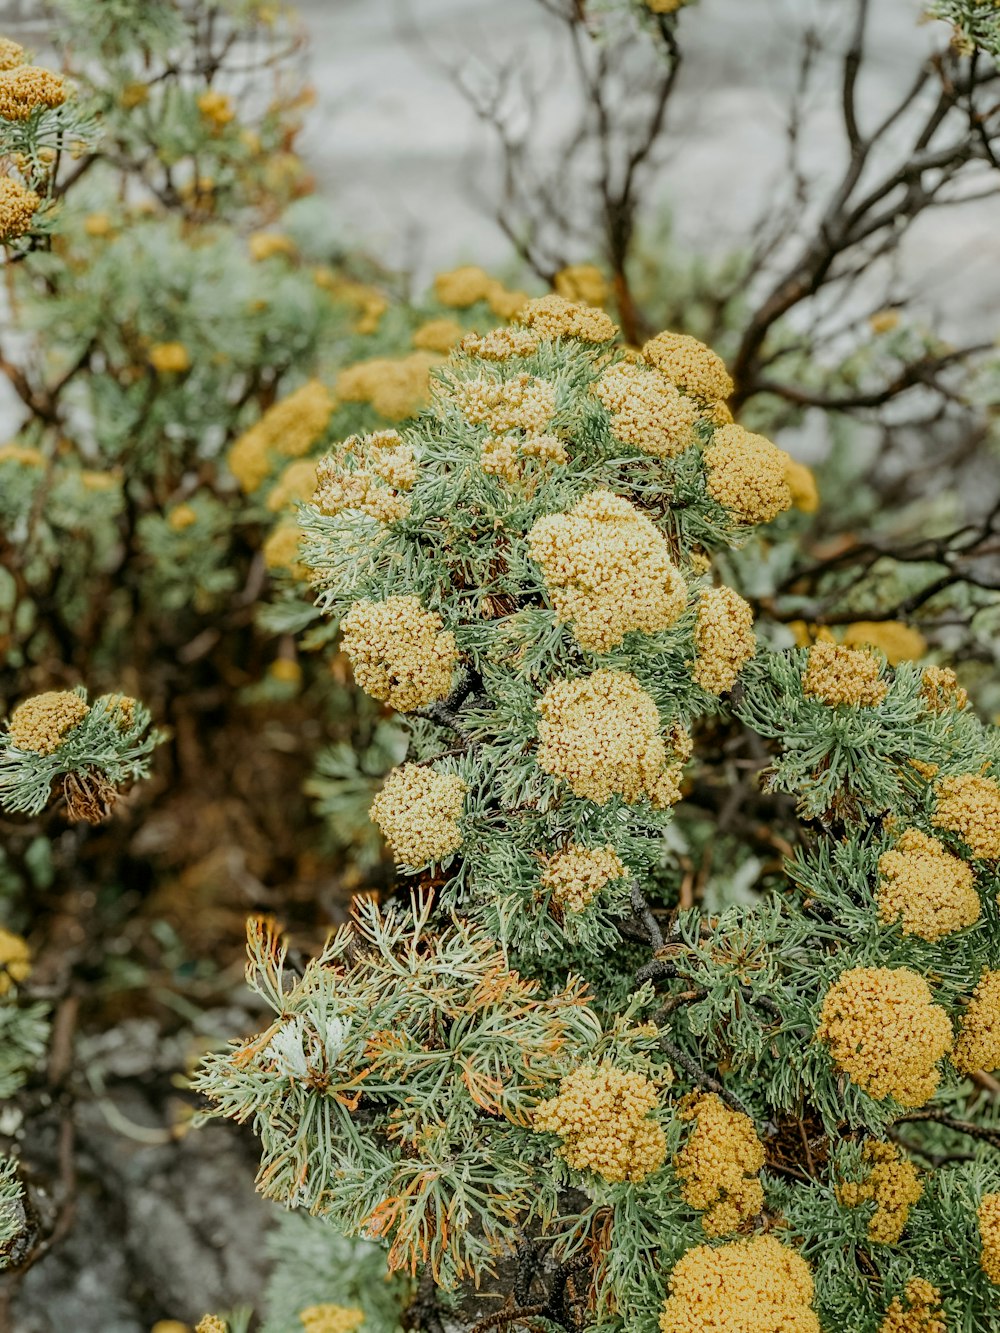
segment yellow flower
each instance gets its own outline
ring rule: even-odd
[[[291,520],[277,525],[263,545],[262,552],[266,567],[271,570],[284,569],[298,578],[304,579],[308,577],[308,571],[298,558],[302,532],[297,522]]]
[[[546,588],[559,621],[570,624],[580,645],[597,653],[619,646],[628,632],[654,633],[672,626],[684,611],[687,590],[682,576],[671,560],[668,544],[653,522],[623,497],[599,489],[583,497],[567,513],[548,515],[537,520],[526,536],[531,554],[541,567]]]
[[[34,216],[41,204],[41,197],[35,192],[28,189],[10,176],[0,176],[0,245],[14,240],[28,233],[34,224]]]
[[[873,1098],[880,1100],[890,1096],[909,1107],[922,1106],[933,1094],[939,1082],[937,1063],[952,1047],[952,1031],[946,1010],[934,1004],[926,981],[911,969],[860,967],[844,971],[826,993],[816,1034],[817,1039],[827,1043],[834,1063]]]
[[[297,459],[285,468],[268,494],[267,503],[268,510],[276,513],[291,506],[297,501],[305,502],[312,499],[317,485],[318,473],[317,463],[309,459]]]
[[[486,299],[498,284],[484,270],[475,266],[463,266],[454,270],[438,274],[434,281],[434,290],[437,300],[443,305],[455,308],[465,308]]]
[[[648,341],[642,348],[643,359],[663,373],[670,382],[687,393],[705,402],[726,399],[732,394],[734,386],[721,358],[697,339],[688,335],[665,331]]]
[[[838,1201],[845,1207],[855,1207],[868,1201],[876,1205],[868,1226],[868,1239],[874,1243],[893,1244],[899,1241],[908,1220],[910,1209],[922,1197],[923,1189],[916,1166],[903,1159],[897,1146],[869,1139],[864,1145],[863,1158],[869,1168],[862,1182],[846,1182],[840,1185],[837,1192]]]
[[[1000,859],[1000,785],[992,778],[972,773],[942,778],[935,788],[937,800],[932,818],[933,825],[958,835],[969,848],[974,857],[982,859]]]
[[[310,380],[269,408],[256,423],[234,442],[227,456],[229,468],[245,492],[251,493],[259,488],[270,474],[272,454],[295,458],[307,453],[324,433],[334,409],[334,403],[324,385],[319,380]]]
[[[5,72],[13,69],[24,62],[25,56],[24,48],[9,38],[0,37],[0,72]]]
[[[919,632],[899,621],[880,622],[855,622],[845,627],[842,642],[849,647],[872,647],[882,652],[890,665],[894,666],[903,661],[915,661],[924,656],[928,650],[927,642]]]
[[[625,878],[629,872],[611,845],[589,848],[570,844],[546,861],[540,880],[542,886],[551,892],[553,901],[567,912],[582,912],[607,884]]]
[[[791,506],[792,498],[785,476],[788,455],[763,436],[749,432],[737,424],[719,427],[703,453],[708,472],[706,486],[709,494],[730,512],[735,521],[748,524],[766,523]]]
[[[412,337],[412,343],[415,348],[442,354],[446,354],[464,338],[466,330],[456,320],[444,318],[427,321],[415,330]]]
[[[303,1309],[298,1316],[306,1333],[353,1333],[365,1323],[364,1311],[356,1307],[347,1307],[326,1303]]]
[[[77,727],[89,713],[89,705],[74,691],[50,691],[28,698],[12,712],[9,723],[9,738],[18,749],[44,755],[52,754],[63,744],[68,733]]]
[[[518,357],[526,357],[532,355],[539,347],[539,337],[531,331],[514,327],[501,327],[482,334],[471,332],[465,334],[460,345],[460,350],[467,355],[490,361],[503,361]]]
[[[608,315],[599,309],[567,300],[561,296],[553,294],[527,301],[517,316],[518,321],[545,339],[573,338],[586,342],[600,343],[612,340],[618,333],[617,327]]]
[[[980,1264],[990,1282],[1000,1286],[1000,1192],[983,1195],[977,1211],[981,1243]]]
[[[123,87],[119,97],[119,103],[125,110],[130,110],[146,103],[149,99],[149,86],[142,82],[129,82]]]
[[[20,936],[0,926],[0,996],[6,995],[14,986],[26,979],[31,969],[31,955],[27,942]]]
[[[498,435],[513,431],[522,431],[530,435],[545,433],[555,411],[556,397],[554,384],[522,372],[504,382],[481,377],[471,380],[452,381],[442,388],[443,395],[453,400],[469,423],[475,425],[483,424]]]
[[[695,1127],[673,1164],[683,1184],[682,1193],[685,1203],[703,1213],[702,1226],[708,1236],[718,1236],[733,1232],[763,1209],[764,1195],[758,1176],[765,1163],[764,1148],[749,1117],[728,1107],[717,1094],[694,1094],[682,1100],[679,1114],[682,1120],[695,1120]]]
[[[971,1074],[978,1071],[991,1072],[1000,1068],[1000,971],[987,970],[982,973],[960,1022],[959,1033],[952,1059],[953,1064],[962,1074]]]
[[[436,772],[433,768],[408,763],[393,769],[371,807],[370,814],[402,864],[415,867],[442,860],[462,846],[462,835],[458,820],[463,812],[467,785],[456,775]]]
[[[808,466],[786,455],[784,479],[790,491],[792,506],[807,514],[815,513],[819,509],[820,498],[814,474]]]
[[[887,309],[875,313],[869,319],[869,325],[872,332],[876,335],[880,335],[893,331],[900,324],[900,315],[897,310]]]
[[[173,507],[167,517],[168,524],[174,531],[182,531],[197,522],[197,512],[190,504],[182,503]]]
[[[154,343],[150,348],[148,354],[148,360],[151,366],[160,373],[182,373],[190,369],[191,363],[190,355],[183,343],[179,342]]]
[[[43,108],[53,109],[65,103],[67,95],[65,84],[60,76],[45,68],[19,64],[0,73],[0,118],[11,120],[24,120],[29,118],[36,109]]]
[[[411,711],[448,696],[458,656],[454,634],[445,630],[440,616],[423,608],[417,596],[391,596],[381,603],[365,599],[354,603],[342,621],[342,648],[351,661],[357,685],[372,697],[386,702],[400,712]]]
[[[752,611],[748,603],[726,585],[706,590],[699,596],[695,638],[696,655],[692,671],[693,679],[709,693],[720,695],[732,689],[743,666],[755,655],[756,647]]]
[[[924,668],[922,674],[921,696],[928,711],[935,712],[944,712],[950,708],[961,709],[967,706],[968,700],[967,691],[959,684],[957,676],[953,669],[932,665]]]
[[[114,229],[112,219],[106,212],[95,212],[87,216],[84,221],[84,229],[86,234],[95,238],[101,238],[109,236]]]
[[[414,415],[428,402],[430,395],[430,372],[439,362],[438,355],[419,350],[401,358],[378,358],[358,363],[341,371],[336,382],[336,395],[345,402],[368,402],[380,416],[395,422]]]
[[[593,391],[610,415],[610,431],[617,440],[656,457],[671,457],[683,452],[695,440],[694,427],[699,415],[697,404],[685,396],[659,372],[640,363],[625,360],[610,366],[593,385]]]
[[[0,446],[0,464],[7,462],[12,462],[24,467],[45,467],[45,457],[39,450],[29,446],[23,446],[12,442]]]
[[[716,1247],[701,1245],[688,1250],[674,1267],[668,1280],[669,1294],[659,1321],[661,1333],[820,1333],[820,1323],[812,1308],[814,1288],[809,1266],[797,1253],[770,1235],[757,1235]]]
[[[235,117],[235,111],[231,98],[226,94],[214,89],[208,89],[197,97],[196,102],[199,112],[211,125],[214,131],[219,131],[232,121]]]
[[[330,516],[355,509],[382,523],[393,523],[407,516],[411,504],[404,492],[411,489],[417,477],[416,462],[411,448],[396,431],[384,431],[361,436],[352,436],[342,443],[330,454],[320,459],[317,468],[317,483],[313,501],[322,514]]]
[[[595,306],[603,306],[607,301],[610,294],[607,282],[601,270],[592,263],[566,266],[555,275],[554,284],[556,293],[567,300]]]
[[[941,1308],[941,1292],[929,1282],[920,1278],[913,1278],[906,1285],[903,1298],[897,1297],[893,1299],[879,1328],[879,1333],[947,1333],[948,1326]]]
[[[272,679],[284,684],[297,685],[302,681],[302,669],[298,661],[292,658],[281,657],[274,660],[268,668],[268,672]]]
[[[666,1155],[666,1141],[662,1127],[649,1115],[658,1105],[657,1087],[640,1073],[621,1070],[610,1064],[582,1067],[561,1079],[559,1094],[537,1106],[532,1117],[533,1130],[557,1134],[563,1141],[557,1152],[574,1170],[590,1170],[610,1182],[639,1181],[661,1167]]]
[[[878,892],[879,918],[884,924],[899,920],[903,934],[915,934],[931,942],[972,924],[979,919],[981,908],[971,868],[959,858],[949,853],[940,841],[912,827],[900,836],[895,847],[879,858],[880,884]]]
[[[278,233],[258,232],[249,237],[248,246],[252,261],[261,262],[277,255],[283,255],[289,257],[294,257],[296,253],[296,247],[291,238],[286,235]]]
[[[881,678],[881,662],[869,652],[826,642],[818,642],[809,649],[806,668],[803,678],[804,693],[821,701],[831,707],[843,705],[873,707],[881,703],[886,696],[887,685]]]

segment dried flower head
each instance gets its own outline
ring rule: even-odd
[[[882,666],[878,658],[869,652],[826,642],[817,642],[809,650],[803,684],[804,693],[832,707],[843,705],[873,707],[881,703],[886,696],[887,684],[881,677]]]
[[[18,64],[0,73],[0,118],[15,121],[26,120],[39,108],[55,109],[66,101],[67,91],[64,81],[59,75],[45,68]]]
[[[458,821],[463,810],[467,786],[458,776],[438,772],[432,768],[408,763],[393,769],[372,805],[370,813],[401,863],[415,867],[441,860],[458,849],[463,841]]]
[[[230,469],[245,492],[252,493],[260,487],[270,474],[273,463],[272,454],[296,459],[307,453],[323,435],[334,409],[334,403],[326,387],[319,380],[310,380],[269,408],[254,425],[240,436],[230,449],[227,458]]]
[[[711,694],[720,695],[732,689],[743,666],[756,654],[756,641],[753,629],[753,613],[748,603],[729,587],[721,586],[706,590],[699,598],[695,635],[696,655],[692,672],[694,680]]]
[[[846,626],[841,640],[848,647],[870,647],[882,652],[889,664],[894,666],[903,661],[915,661],[924,656],[928,650],[928,645],[922,634],[902,622],[888,621],[884,622],[855,622]]]
[[[912,1163],[904,1159],[895,1145],[868,1139],[863,1147],[863,1157],[869,1168],[862,1182],[846,1182],[840,1185],[837,1192],[838,1201],[845,1207],[855,1207],[863,1203],[874,1202],[875,1209],[868,1226],[868,1239],[874,1243],[891,1244],[898,1242],[905,1228],[911,1207],[920,1199],[923,1189],[917,1169]]]
[[[702,1226],[707,1235],[716,1236],[731,1233],[762,1210],[764,1198],[758,1175],[765,1163],[764,1148],[749,1117],[728,1107],[717,1094],[691,1094],[682,1100],[679,1112],[681,1120],[695,1120],[694,1128],[674,1162],[675,1170],[683,1183],[682,1192],[685,1202],[703,1213]]]
[[[460,343],[465,335],[465,328],[455,320],[447,318],[439,318],[425,322],[413,332],[412,341],[414,347],[435,353],[446,354],[455,346]]]
[[[666,1140],[661,1126],[649,1115],[658,1105],[657,1087],[642,1074],[621,1070],[610,1064],[583,1066],[562,1078],[558,1095],[539,1104],[533,1114],[533,1128],[538,1132],[556,1133],[563,1141],[557,1152],[573,1169],[591,1171],[612,1183],[641,1180],[662,1166],[666,1153]]]
[[[410,512],[410,500],[405,494],[415,483],[418,473],[416,460],[412,449],[397,432],[392,430],[350,437],[317,463],[317,483],[313,501],[324,515],[331,516],[354,509],[386,524],[398,521]]]
[[[568,301],[595,306],[603,306],[608,300],[610,293],[607,281],[599,268],[592,264],[579,264],[566,266],[556,274],[553,282],[556,293]]]
[[[964,861],[948,852],[940,841],[912,827],[901,835],[894,847],[879,858],[880,883],[878,893],[879,919],[886,924],[899,920],[903,934],[915,934],[931,942],[972,924],[979,919],[981,908],[972,870]]]
[[[20,936],[0,926],[0,996],[4,996],[16,985],[26,979],[31,969],[31,952],[25,940]]]
[[[791,495],[792,506],[804,513],[811,514],[818,511],[820,499],[815,477],[811,469],[805,464],[786,455],[787,461],[785,465],[784,478]]]
[[[733,392],[733,383],[720,357],[697,339],[688,335],[664,331],[646,343],[642,349],[643,358],[665,375],[668,380],[686,393],[706,402],[728,398]]]
[[[960,686],[956,673],[950,668],[932,665],[924,668],[922,674],[921,696],[928,711],[935,712],[943,712],[952,708],[959,709],[965,708],[968,703],[968,695],[966,690]]]
[[[551,892],[553,901],[565,911],[582,912],[608,883],[624,879],[628,874],[627,868],[611,845],[590,848],[570,844],[547,860],[541,875],[541,885]]]
[[[937,798],[932,820],[935,826],[958,835],[977,859],[1000,859],[1000,785],[993,778],[970,773],[941,779],[935,788]]]
[[[947,1325],[941,1305],[941,1292],[929,1282],[920,1278],[913,1278],[907,1284],[902,1298],[894,1297],[879,1328],[879,1333],[947,1333]]]
[[[610,429],[615,438],[625,444],[657,457],[672,457],[684,451],[695,440],[694,427],[699,415],[697,405],[658,372],[637,362],[621,361],[607,368],[593,386],[593,391],[610,415]]]
[[[306,1333],[353,1333],[365,1323],[365,1315],[362,1309],[355,1307],[347,1307],[329,1303],[307,1307],[299,1313],[299,1318]]]
[[[391,421],[400,421],[419,412],[429,401],[431,370],[441,362],[437,354],[419,349],[399,359],[378,358],[358,363],[341,371],[335,385],[337,396],[344,401],[369,403],[379,415]]]
[[[391,596],[381,603],[364,599],[354,603],[342,621],[342,647],[352,663],[356,682],[369,695],[402,712],[419,708],[448,695],[458,656],[454,635],[444,630],[440,615],[423,609],[418,596]]]
[[[658,1322],[663,1333],[820,1333],[820,1322],[812,1309],[813,1283],[808,1265],[799,1255],[770,1235],[759,1235],[718,1246],[701,1245],[688,1250],[673,1268],[668,1281],[669,1294]]]
[[[707,474],[706,486],[709,494],[732,515],[735,521],[747,524],[766,523],[790,507],[792,501],[791,492],[785,478],[786,454],[763,436],[752,433],[735,423],[718,427],[704,452]]]
[[[498,283],[481,268],[469,265],[439,274],[435,277],[433,286],[436,298],[441,304],[454,308],[466,308],[488,298]]]
[[[682,768],[690,754],[690,738],[683,731],[671,736],[671,753],[661,733],[659,714],[652,699],[629,672],[601,670],[579,679],[559,679],[550,684],[538,705],[539,712],[537,761],[542,770],[567,782],[575,795],[604,805],[616,794],[631,804],[645,798],[658,808],[665,808],[679,799]]]
[[[815,1037],[827,1043],[834,1063],[873,1098],[893,1097],[905,1106],[921,1106],[932,1096],[939,1082],[938,1062],[952,1047],[952,1028],[946,1011],[934,1003],[926,980],[910,969],[860,967],[844,971],[826,993]]]
[[[9,733],[13,744],[22,750],[47,755],[54,753],[64,742],[67,735],[90,713],[89,705],[74,691],[50,691],[27,699],[14,710],[9,720]]]
[[[981,1243],[980,1264],[990,1282],[1000,1285],[1000,1193],[984,1194],[977,1209],[977,1214]]]
[[[512,431],[522,431],[529,434],[544,434],[555,411],[556,397],[554,385],[524,372],[506,381],[493,380],[482,377],[472,380],[454,382],[446,387],[446,396],[454,401],[467,421],[474,425],[485,424],[491,432],[500,435]]]
[[[510,359],[529,356],[538,350],[540,343],[538,335],[528,330],[514,327],[502,327],[490,330],[483,334],[472,332],[466,333],[460,344],[460,350],[467,355],[484,360],[502,362]]]
[[[519,313],[518,321],[546,339],[573,338],[586,342],[599,343],[610,341],[617,335],[618,330],[612,319],[603,311],[593,306],[582,305],[555,294],[528,300]]]
[[[34,223],[35,214],[41,204],[40,196],[10,176],[0,176],[0,244],[4,244],[27,234],[31,229]]]
[[[1000,971],[985,970],[982,974],[961,1020],[952,1060],[956,1068],[963,1074],[971,1074],[978,1071],[991,1072],[1000,1068]]]
[[[548,594],[560,622],[571,624],[577,642],[595,652],[606,652],[620,644],[628,632],[654,633],[673,625],[684,611],[687,585],[671,559],[668,544],[654,524],[625,498],[601,489],[584,496],[568,512],[539,518],[526,536],[532,556],[540,564]]]
[[[155,370],[161,373],[182,373],[190,369],[191,361],[189,352],[183,343],[177,341],[152,344],[148,352],[148,362]]]

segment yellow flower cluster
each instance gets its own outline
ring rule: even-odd
[[[808,466],[786,455],[784,479],[789,489],[792,506],[804,513],[811,514],[819,509],[820,498],[814,474]]]
[[[195,1333],[228,1333],[228,1325],[221,1317],[211,1314],[206,1314],[199,1322],[196,1327]]]
[[[148,362],[158,373],[183,373],[190,369],[191,363],[190,353],[182,342],[173,341],[153,344],[148,350]]]
[[[548,687],[538,705],[541,717],[538,727],[539,746],[536,759],[542,770],[567,782],[574,794],[604,806],[616,793],[630,804],[646,798],[657,808],[666,808],[679,800],[682,769],[692,749],[687,732],[679,731],[671,737],[672,753],[668,754],[655,704],[632,674],[618,671],[598,670],[586,678],[557,680]]]
[[[504,382],[480,378],[474,380],[454,382],[447,391],[469,423],[475,425],[484,424],[496,434],[519,430],[529,434],[544,434],[555,411],[556,397],[554,385],[524,372]]]
[[[869,652],[826,642],[817,642],[809,650],[803,681],[804,693],[832,707],[841,705],[874,707],[884,700],[887,690],[887,684],[881,679],[881,662]]]
[[[718,1246],[701,1245],[688,1250],[674,1266],[668,1282],[669,1295],[659,1319],[661,1333],[820,1333],[820,1322],[811,1307],[814,1287],[809,1267],[803,1258],[770,1235],[759,1235]]]
[[[481,301],[487,300],[499,284],[482,269],[476,266],[468,265],[436,275],[433,286],[436,298],[443,305],[454,308],[466,308]]]
[[[335,384],[336,395],[345,402],[369,403],[379,415],[391,421],[399,421],[416,414],[429,402],[431,370],[441,362],[435,353],[419,350],[400,358],[377,358],[355,364],[340,371]]]
[[[664,331],[647,342],[642,349],[643,359],[657,368],[675,385],[686,393],[707,403],[729,398],[733,391],[734,386],[722,360],[716,353],[692,336]]]
[[[281,255],[287,257],[294,257],[296,253],[296,246],[290,237],[281,233],[259,232],[249,236],[248,247],[251,259],[255,262],[264,262],[273,257]]]
[[[356,1307],[346,1307],[330,1303],[325,1303],[309,1307],[299,1312],[299,1318],[306,1333],[353,1333],[365,1323],[365,1311]]]
[[[537,520],[526,536],[532,557],[541,566],[545,585],[559,621],[570,624],[580,645],[595,652],[606,652],[620,644],[629,631],[654,633],[672,626],[684,611],[687,589],[681,574],[672,561],[668,544],[654,524],[625,498],[604,490],[596,490],[581,498],[568,512],[548,515]]]
[[[22,46],[8,38],[0,37],[0,72],[6,72],[24,63],[25,53]]]
[[[12,987],[20,983],[29,975],[31,968],[31,953],[25,940],[20,936],[0,926],[0,996],[6,995]]]
[[[386,702],[397,711],[404,712],[419,708],[448,695],[458,655],[454,635],[444,630],[440,616],[423,608],[417,595],[392,596],[381,602],[362,600],[354,603],[342,621],[342,648],[352,662],[356,683],[372,697]]]
[[[958,835],[970,849],[974,857],[985,859],[1000,859],[1000,785],[993,779],[976,773],[942,778],[935,788],[937,798],[932,820],[935,826]]]
[[[890,665],[894,666],[904,661],[915,661],[924,656],[929,648],[922,634],[902,622],[887,621],[883,622],[855,622],[846,626],[843,632],[842,641],[848,647],[872,647],[882,652]]]
[[[4,244],[28,233],[33,225],[34,216],[41,203],[40,196],[10,176],[0,176],[0,244]]]
[[[682,1100],[679,1115],[682,1120],[695,1120],[695,1125],[684,1147],[674,1159],[675,1170],[683,1182],[682,1193],[685,1202],[703,1213],[702,1226],[708,1236],[729,1234],[762,1211],[764,1196],[758,1175],[765,1163],[764,1148],[749,1117],[728,1107],[717,1094],[691,1094]]]
[[[921,1106],[932,1096],[939,1082],[937,1063],[952,1047],[952,1028],[946,1011],[934,1003],[926,980],[910,969],[857,967],[843,972],[825,996],[815,1037],[827,1043],[834,1063],[873,1098],[880,1100],[892,1095],[904,1106]]]
[[[694,440],[694,426],[700,414],[694,400],[687,398],[658,372],[637,362],[621,361],[605,370],[592,389],[610,415],[610,429],[616,440],[657,457],[672,457],[684,451]]]
[[[329,292],[334,300],[356,311],[357,317],[353,326],[356,332],[366,335],[376,333],[382,317],[389,308],[389,302],[383,293],[370,285],[354,281],[339,274],[327,267],[323,266],[313,269],[313,278],[316,285]]]
[[[464,338],[465,332],[463,326],[453,319],[441,318],[425,322],[413,332],[412,341],[415,348],[445,355]]]
[[[53,109],[65,103],[67,91],[62,78],[50,70],[40,67],[18,64],[0,73],[0,118],[15,121],[28,119],[36,109],[43,108]]]
[[[893,1299],[879,1328],[879,1333],[947,1333],[947,1325],[941,1307],[941,1295],[938,1289],[924,1279],[914,1277],[906,1285],[903,1298],[897,1297]]]
[[[318,467],[316,461],[308,459],[297,459],[288,465],[279,476],[268,495],[266,505],[269,511],[277,513],[292,506],[297,501],[308,501],[312,499],[316,489],[318,478]]]
[[[990,1282],[1000,1285],[1000,1193],[991,1193],[983,1196],[977,1209],[981,1246],[980,1264]]]
[[[299,549],[303,534],[299,525],[294,519],[278,524],[268,537],[261,549],[265,565],[269,570],[284,569],[299,579],[308,579],[309,571],[298,559]]]
[[[968,693],[959,683],[956,673],[950,668],[933,665],[924,668],[922,674],[921,696],[927,709],[932,712],[944,712],[951,708],[961,709],[967,706],[968,700]]]
[[[0,446],[0,464],[8,462],[15,463],[23,467],[44,467],[46,462],[45,456],[42,452],[35,448],[11,442]]]
[[[692,674],[695,681],[711,694],[720,695],[731,690],[742,667],[754,656],[756,649],[752,611],[748,603],[729,587],[721,586],[706,590],[700,595],[694,640],[696,651]]]
[[[520,481],[524,473],[524,463],[531,458],[543,465],[553,464],[560,465],[568,462],[568,455],[564,444],[558,437],[547,434],[534,434],[521,437],[510,435],[484,437],[480,452],[480,463],[485,473],[501,477],[512,484]]]
[[[476,357],[480,359],[499,362],[518,357],[526,357],[532,355],[539,348],[540,338],[530,330],[513,327],[501,327],[490,330],[483,334],[472,332],[465,334],[460,345],[460,350],[467,355]]]
[[[893,848],[879,858],[880,884],[877,897],[880,921],[887,924],[899,920],[903,934],[915,934],[930,942],[973,924],[979,919],[981,908],[972,870],[964,861],[948,852],[941,842],[912,827],[903,833]]]
[[[220,91],[213,89],[208,89],[197,97],[196,102],[199,112],[210,124],[215,131],[221,130],[235,118],[235,111],[230,96]]]
[[[601,343],[613,340],[619,331],[613,320],[603,311],[593,306],[578,304],[555,293],[527,301],[517,316],[518,322],[528,327],[544,339],[571,338],[586,342]]]
[[[334,409],[334,403],[326,387],[317,380],[310,380],[269,408],[254,425],[236,440],[229,451],[227,460],[231,471],[245,492],[252,493],[260,487],[270,474],[272,466],[272,452],[290,458],[297,458],[307,453],[325,431]]]
[[[415,483],[418,472],[413,450],[395,430],[348,438],[332,453],[319,460],[317,467],[317,484],[313,500],[323,514],[330,516],[349,510],[357,510],[383,523],[395,522],[405,517],[410,510],[410,501],[406,494]]]
[[[640,1073],[621,1070],[610,1064],[582,1067],[561,1078],[558,1096],[540,1103],[533,1113],[534,1131],[556,1133],[563,1141],[557,1152],[574,1170],[589,1170],[612,1183],[641,1180],[661,1167],[667,1151],[663,1128],[650,1115],[658,1102],[656,1086]]]
[[[369,810],[371,817],[378,825],[400,862],[414,867],[442,859],[461,847],[462,836],[458,821],[463,809],[467,786],[457,775],[440,773],[431,768],[408,763],[393,769]]]
[[[706,488],[709,494],[739,522],[753,524],[768,522],[791,506],[792,495],[785,478],[786,454],[763,436],[751,432],[734,423],[719,427],[704,452],[707,474]]]
[[[982,973],[960,1023],[959,1032],[952,1059],[955,1066],[961,1073],[970,1074],[978,1071],[991,1072],[1000,1068],[1000,971],[986,971]]]
[[[866,1140],[862,1157],[871,1166],[862,1182],[846,1182],[840,1185],[837,1192],[839,1202],[846,1207],[854,1207],[867,1202],[874,1202],[875,1210],[868,1225],[868,1239],[875,1243],[892,1244],[898,1242],[905,1228],[911,1207],[920,1200],[923,1190],[917,1169],[911,1162],[904,1160],[896,1146],[874,1140]]]
[[[27,699],[14,710],[9,720],[9,733],[13,744],[22,750],[45,755],[53,754],[64,742],[67,733],[80,724],[90,711],[86,702],[73,691],[49,691]]]
[[[551,891],[553,901],[565,910],[572,912],[583,911],[608,883],[625,878],[629,872],[611,845],[589,848],[570,844],[547,860],[541,876],[541,885]]]
[[[567,300],[594,306],[604,306],[610,295],[607,281],[599,268],[592,264],[567,265],[555,275],[553,286],[557,294]]]

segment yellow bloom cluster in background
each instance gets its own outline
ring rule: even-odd
[[[531,554],[541,567],[547,591],[560,623],[568,623],[581,647],[603,653],[620,644],[628,632],[654,633],[672,626],[684,611],[687,588],[679,571],[673,563],[666,540],[650,519],[623,497],[599,489],[583,497],[567,513],[548,515],[537,520],[526,536]]]
[[[828,1044],[833,1063],[876,1100],[894,1096],[903,1106],[920,1107],[932,1096],[939,1082],[938,1062],[952,1047],[952,1029],[946,1010],[933,1002],[927,981],[909,968],[860,967],[844,971],[826,993],[816,1033],[817,1039]]]
[[[271,474],[275,456],[297,458],[308,452],[326,430],[335,405],[326,387],[319,380],[310,380],[267,410],[254,425],[236,440],[229,450],[227,461],[230,469],[244,491],[250,493],[256,491]]]
[[[575,1170],[590,1170],[609,1182],[638,1181],[660,1168],[666,1156],[666,1141],[661,1125],[649,1115],[658,1105],[657,1087],[642,1074],[621,1070],[610,1064],[582,1067],[562,1078],[558,1095],[540,1103],[533,1113],[533,1128],[538,1132],[554,1133],[563,1140],[556,1152]]]
[[[416,413],[429,402],[431,370],[442,361],[436,353],[418,350],[399,358],[373,358],[347,367],[338,374],[335,384],[336,395],[343,402],[369,403],[379,415],[390,421],[400,421]]]
[[[34,222],[35,215],[41,204],[40,196],[10,176],[0,176],[0,244],[5,244],[26,234],[30,231]]]
[[[191,368],[191,356],[183,343],[176,341],[152,344],[148,353],[149,364],[160,373],[183,373]]]
[[[1000,971],[985,970],[982,974],[961,1020],[952,1061],[960,1073],[971,1074],[978,1071],[991,1072],[1000,1068]]]
[[[29,698],[14,709],[9,722],[9,733],[14,744],[20,749],[44,755],[52,754],[63,744],[66,737],[89,713],[89,705],[74,691],[50,691]]]
[[[589,848],[570,844],[546,861],[540,880],[542,886],[551,892],[553,901],[565,910],[573,912],[583,911],[608,883],[625,878],[629,872],[611,845]]]
[[[948,852],[939,840],[912,828],[904,831],[892,849],[881,856],[879,862],[881,880],[878,892],[879,919],[886,924],[899,920],[902,932],[933,941],[972,924],[979,919],[981,907],[972,870],[964,861]]]
[[[400,862],[413,867],[440,860],[459,849],[462,843],[462,835],[458,820],[463,811],[467,786],[457,775],[436,772],[433,768],[407,763],[393,770],[373,802],[370,813]]]
[[[820,641],[810,648],[803,680],[804,693],[832,707],[839,705],[873,707],[884,701],[888,686],[881,678],[881,664],[878,658],[866,651]]]
[[[749,1117],[727,1106],[717,1094],[691,1094],[682,1100],[678,1116],[683,1120],[696,1122],[684,1148],[675,1156],[674,1167],[682,1183],[682,1197],[692,1207],[703,1213],[702,1226],[708,1236],[730,1234],[762,1211],[764,1200],[763,1189],[757,1176],[765,1164],[764,1148]]]
[[[974,857],[985,859],[1000,859],[1000,785],[994,779],[978,774],[963,774],[943,778],[935,788],[937,798],[932,820],[935,826],[958,835],[970,849]]]
[[[501,283],[476,266],[463,266],[453,270],[438,274],[434,282],[434,295],[442,305],[458,309],[464,309],[482,302],[486,303],[494,314],[505,319],[513,318],[530,298],[524,292],[510,291]]]
[[[869,1139],[863,1147],[863,1157],[869,1168],[863,1182],[844,1182],[837,1190],[838,1201],[846,1207],[855,1207],[863,1203],[874,1202],[875,1209],[868,1226],[869,1241],[885,1244],[897,1243],[905,1228],[911,1207],[920,1200],[923,1190],[917,1169],[911,1162],[904,1160],[896,1146]]]
[[[303,1309],[298,1315],[306,1333],[353,1333],[365,1323],[364,1311],[356,1307],[345,1307],[330,1303],[324,1303]]]
[[[660,719],[655,704],[631,673],[600,669],[589,676],[575,680],[559,679],[549,685],[539,703],[537,763],[544,771],[565,781],[577,796],[604,806],[616,793],[632,804],[646,798],[657,808],[665,808],[679,800],[681,771],[691,751],[690,739],[685,732],[672,737],[670,753],[660,730]]]
[[[722,586],[706,590],[699,598],[695,637],[696,655],[691,675],[709,693],[720,695],[731,690],[742,667],[756,654],[756,641],[753,628],[753,613],[748,603],[731,588]]]
[[[402,712],[419,708],[448,695],[458,657],[454,635],[444,630],[440,616],[423,608],[417,596],[391,596],[382,602],[364,600],[354,603],[342,622],[342,648],[351,661],[356,682],[368,694]]]
[[[31,970],[31,952],[27,943],[21,936],[0,926],[0,997],[8,994],[11,989],[26,979]]]
[[[661,1333],[763,1333],[820,1333],[820,1323],[812,1307],[814,1285],[808,1264],[794,1251],[770,1235],[759,1235],[718,1246],[701,1245],[688,1250],[673,1268],[668,1283],[669,1294],[659,1321]]]

